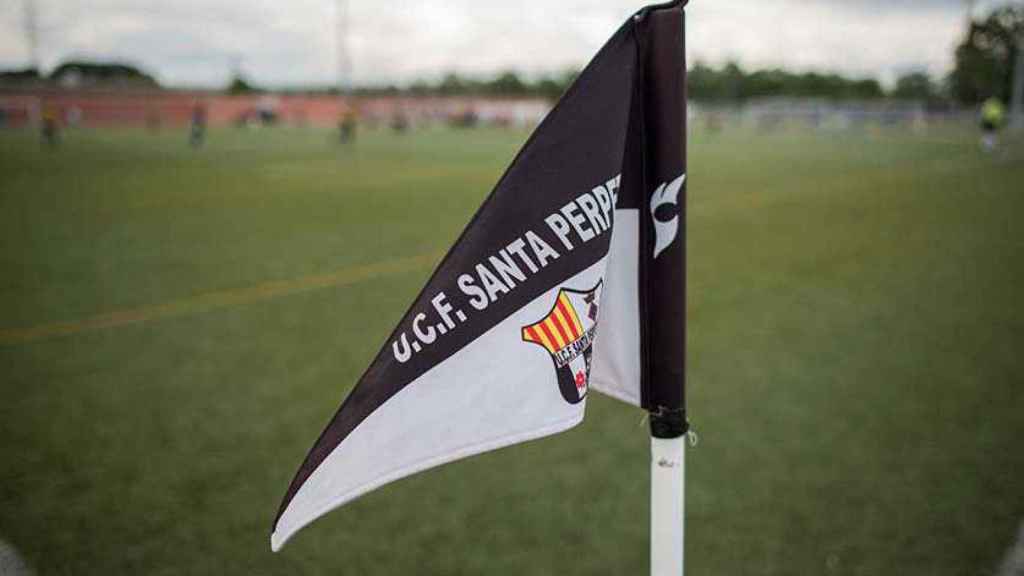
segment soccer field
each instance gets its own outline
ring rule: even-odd
[[[645,574],[648,550],[648,433],[641,412],[594,393],[583,425],[565,434],[471,458],[394,483],[332,513],[298,535],[279,555],[269,551],[269,529],[285,489],[305,453],[528,134],[492,130],[362,134],[356,148],[340,149],[324,131],[214,131],[205,150],[189,150],[183,133],[75,132],[56,150],[41,149],[33,133],[0,132],[0,534],[41,574]],[[1024,164],[1020,148],[998,157],[982,155],[970,133],[728,131],[691,137],[689,177],[689,409],[700,443],[688,452],[687,561],[689,574],[990,574],[997,568],[1024,515]]]

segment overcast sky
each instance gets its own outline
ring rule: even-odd
[[[70,56],[130,61],[143,66],[166,84],[216,86],[225,84],[236,62],[248,78],[264,86],[331,84],[337,77],[335,0],[35,0],[39,32],[39,54],[45,70]],[[583,65],[623,20],[645,2],[626,0],[348,0],[348,44],[356,84],[406,82],[418,77],[437,77],[446,70],[482,74],[510,68],[533,75]],[[922,69],[939,76],[951,68],[951,54],[965,23],[965,0],[692,0],[687,19],[687,57],[715,65],[734,59],[746,67],[782,66],[796,70],[835,70],[852,75],[872,75],[889,83],[898,73]],[[0,0],[0,68],[24,66],[28,61],[24,14],[27,0]],[[980,14],[997,0],[978,4]]]

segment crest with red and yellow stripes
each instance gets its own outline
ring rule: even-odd
[[[522,328],[522,339],[545,348],[554,361],[560,389],[568,402],[575,403],[581,400],[585,395],[589,378],[591,350],[596,328],[599,295],[601,288],[600,283],[591,290],[583,291],[560,289],[550,312],[537,322]]]
[[[523,340],[540,344],[546,348],[552,355],[564,348],[581,337],[584,331],[582,324],[564,289],[559,294],[554,308],[545,318],[535,324],[522,328]]]

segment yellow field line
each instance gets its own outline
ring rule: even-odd
[[[143,307],[115,311],[75,321],[54,323],[25,328],[0,329],[0,345],[20,344],[44,339],[152,321],[163,318],[258,302],[296,293],[330,287],[350,285],[376,278],[407,272],[437,262],[443,253],[433,252],[410,257],[394,259],[371,264],[344,268],[327,274],[307,276],[288,280],[272,281],[249,287],[212,292],[191,297]]]

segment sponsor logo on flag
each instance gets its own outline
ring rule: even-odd
[[[684,173],[669,183],[662,183],[655,191],[652,196],[650,206],[656,237],[656,242],[654,252],[654,258],[658,257],[660,253],[670,246],[677,236],[679,215],[677,201],[679,192],[686,179],[686,174]]]
[[[555,366],[558,384],[564,399],[572,405],[582,401],[587,391],[591,366],[592,346],[596,330],[601,282],[591,289],[584,291],[560,289],[550,312],[537,322],[522,328],[522,340],[544,347],[550,355]]]

